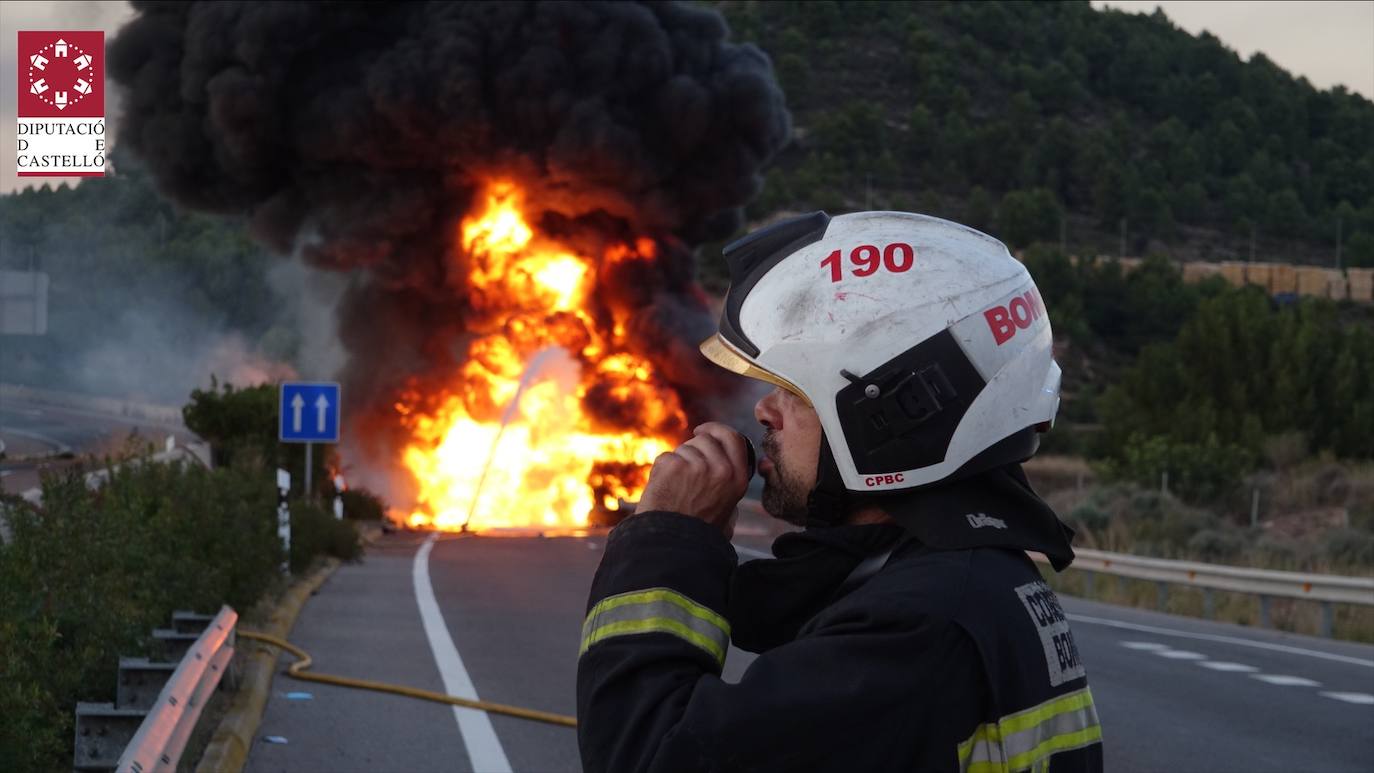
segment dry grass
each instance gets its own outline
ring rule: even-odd
[[[1116,577],[1071,568],[1058,575],[1045,565],[1040,568],[1048,583],[1059,593],[1103,602],[1200,618],[1207,618],[1204,590],[1175,586],[1168,587],[1163,608],[1159,604],[1159,590],[1155,582]],[[1316,636],[1321,634],[1321,604],[1317,602],[1276,598],[1271,600],[1270,623],[1277,630]],[[1333,638],[1374,643],[1374,607],[1336,603],[1333,607]],[[1214,613],[1210,619],[1250,626],[1260,625],[1260,608],[1258,596],[1213,590]]]
[[[1095,482],[1090,464],[1075,457],[1039,457],[1026,465],[1028,475],[1046,500],[1076,531],[1076,547],[1246,567],[1344,575],[1374,576],[1374,462],[1341,462],[1327,457],[1307,458],[1300,436],[1273,438],[1265,450],[1272,469],[1251,476],[1232,498],[1208,508],[1192,506],[1158,490]],[[1067,594],[1143,608],[1160,608],[1158,584],[1071,569],[1050,583]],[[1271,625],[1277,629],[1315,635],[1321,633],[1321,603],[1300,600],[1272,599],[1270,609]],[[1334,605],[1333,627],[1336,638],[1374,642],[1374,606]],[[1259,625],[1259,602],[1256,596],[1214,591],[1213,618],[1245,625]],[[1162,611],[1197,617],[1207,616],[1203,590],[1173,586],[1166,591]],[[1251,497],[1256,489],[1261,497],[1256,526],[1250,526]]]
[[[1032,485],[1043,495],[1068,489],[1081,490],[1095,484],[1097,478],[1088,461],[1079,456],[1036,456],[1022,465]]]

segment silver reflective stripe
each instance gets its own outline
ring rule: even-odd
[[[714,658],[718,665],[723,664],[729,641],[729,624],[718,613],[669,588],[653,588],[609,597],[597,603],[588,614],[583,627],[580,654],[586,652],[592,645],[613,637],[649,633],[668,633],[704,650]]]
[[[994,771],[1040,770],[1053,754],[1101,742],[1101,732],[1099,720],[1089,688],[1085,687],[1028,709],[979,726],[971,737],[958,747],[961,769],[970,773],[990,773]]]

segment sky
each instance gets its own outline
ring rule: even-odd
[[[1374,0],[1321,1],[1311,0],[1143,0],[1093,0],[1092,5],[1149,14],[1160,6],[1177,26],[1195,34],[1205,29],[1247,59],[1258,50],[1289,72],[1306,77],[1316,88],[1327,89],[1339,84],[1374,101]],[[104,29],[108,40],[133,12],[124,0],[100,2],[90,0],[34,2],[7,0],[0,4],[0,146],[4,151],[0,164],[0,192],[11,192],[21,184],[14,165],[17,72],[16,51],[18,30],[68,29]],[[106,100],[108,138],[112,146],[118,142],[113,132],[119,101],[113,91]]]
[[[1374,101],[1374,0],[1267,0],[1092,0],[1093,8],[1109,7],[1136,13],[1150,13],[1160,7],[1175,25],[1193,34],[1207,30],[1247,60],[1258,51],[1292,74],[1306,77],[1317,89],[1328,89],[1340,84]]]

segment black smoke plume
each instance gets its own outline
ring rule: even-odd
[[[280,254],[299,254],[316,267],[364,272],[338,309],[340,335],[352,358],[343,376],[353,417],[370,416],[388,427],[393,393],[403,382],[448,374],[463,357],[474,319],[456,230],[493,174],[516,179],[526,191],[530,219],[538,230],[593,256],[609,244],[646,236],[658,242],[657,260],[601,273],[596,294],[634,312],[631,334],[692,408],[723,385],[680,344],[706,336],[713,326],[693,279],[691,245],[728,235],[741,223],[741,208],[761,186],[760,169],[790,136],[789,118],[766,56],[752,45],[731,44],[721,15],[704,7],[674,3],[582,2],[239,2],[133,3],[139,13],[109,45],[109,72],[127,92],[118,141],[139,156],[168,196],[191,209],[248,216],[254,236]]]

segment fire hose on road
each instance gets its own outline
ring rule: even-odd
[[[297,660],[287,668],[287,675],[300,680],[394,694],[539,722],[568,727],[577,727],[577,722],[575,717],[485,701],[468,699],[424,689],[335,675],[308,672],[314,660],[306,651],[279,637],[257,632],[239,630],[237,635],[242,638],[263,643],[281,649],[293,655]]]

